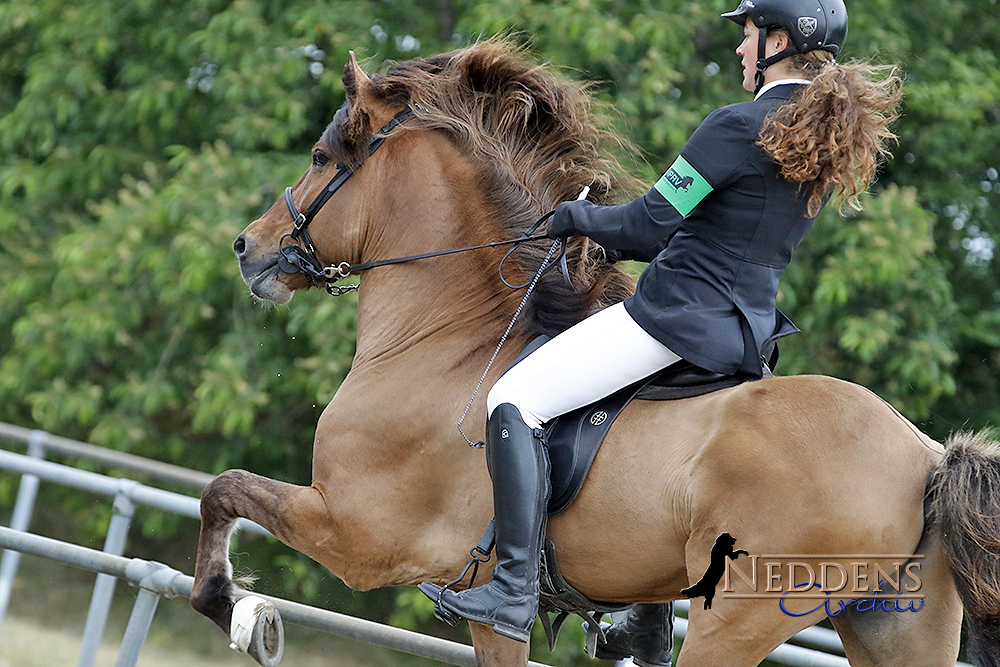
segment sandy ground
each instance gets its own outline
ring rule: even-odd
[[[0,667],[48,667],[77,664],[82,637],[81,633],[65,628],[44,627],[33,620],[10,617],[5,619],[0,638]],[[211,665],[217,667],[248,667],[254,663],[234,652],[232,656],[205,656],[185,650],[182,645],[171,649],[163,646],[146,645],[140,656],[139,665],[146,667],[207,667]],[[97,656],[96,665],[114,665],[118,652],[118,645],[105,642],[100,648]],[[303,662],[290,659],[289,664],[321,664]]]
[[[8,615],[0,631],[0,667],[70,667],[77,664],[82,640],[82,628],[47,627],[36,619],[26,619]],[[209,637],[219,640],[217,647],[206,652],[199,641],[190,643],[183,634],[153,635],[144,646],[138,662],[138,667],[254,667],[257,663],[248,657],[226,648],[226,641],[222,633],[213,633]],[[282,665],[292,667],[373,667],[377,665],[413,665],[405,656],[360,645],[350,646],[348,641],[332,638],[328,640],[306,639],[301,642],[306,646],[294,646],[287,643]],[[120,637],[110,629],[98,652],[96,665],[109,667],[115,664],[120,645]]]

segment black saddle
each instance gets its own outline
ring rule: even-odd
[[[550,515],[557,514],[567,508],[577,496],[599,448],[615,419],[632,400],[671,400],[694,397],[737,385],[756,378],[748,374],[728,375],[716,373],[682,360],[658,372],[592,404],[560,416],[546,424],[547,445],[551,466],[551,493],[548,509]],[[516,358],[512,366],[518,363],[550,339],[542,335],[529,343]],[[771,374],[765,364],[765,375]]]

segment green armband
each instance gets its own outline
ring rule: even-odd
[[[698,171],[687,162],[683,157],[679,156],[673,164],[653,187],[683,216],[687,216],[701,200],[711,192],[713,188]]]

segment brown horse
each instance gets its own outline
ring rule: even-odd
[[[589,598],[615,603],[675,600],[706,571],[715,539],[728,532],[752,555],[781,554],[848,572],[856,590],[886,592],[884,578],[859,579],[851,569],[862,555],[889,572],[893,556],[918,554],[905,563],[919,584],[920,611],[893,612],[853,605],[832,618],[852,665],[946,666],[956,662],[965,603],[974,654],[983,666],[999,664],[998,445],[980,436],[955,436],[948,450],[926,437],[882,400],[858,386],[825,376],[767,378],[685,401],[634,401],[613,426],[576,501],[547,523],[565,578]],[[503,287],[498,276],[503,247],[366,270],[359,291],[357,349],[353,367],[316,426],[311,486],[296,486],[235,469],[219,475],[204,493],[193,605],[229,633],[235,598],[228,549],[234,519],[250,518],[357,589],[455,579],[491,515],[491,487],[482,451],[468,447],[454,427],[524,293]],[[587,185],[598,204],[623,196],[615,165],[605,159],[610,132],[598,126],[586,89],[534,63],[502,41],[493,40],[455,52],[393,66],[385,75],[369,78],[351,56],[343,77],[348,100],[313,149],[312,165],[293,188],[291,208],[303,209],[322,192],[339,164],[355,170],[313,219],[309,234],[323,266],[383,259],[516,237],[534,220]],[[827,616],[816,600],[734,597],[721,590],[709,610],[693,603],[679,665],[754,666],[791,635]],[[472,437],[484,435],[486,389],[533,335],[558,331],[627,294],[634,284],[585,239],[575,239],[569,253],[572,288],[554,270],[540,281],[469,413],[466,429]],[[239,236],[234,245],[245,280],[256,297],[283,304],[315,281],[289,268],[292,223],[286,202],[280,201]],[[525,665],[528,647],[473,623],[472,634],[480,666]],[[527,244],[503,267],[507,280],[529,281],[550,243],[540,241]],[[405,107],[414,115],[386,132],[383,147],[370,155],[370,139]],[[786,589],[795,584],[780,568],[761,573],[760,580]],[[747,576],[747,557],[732,563]]]

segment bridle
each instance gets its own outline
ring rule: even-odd
[[[351,274],[351,265],[345,261],[337,265],[324,266],[317,256],[315,245],[308,231],[308,227],[322,208],[353,174],[354,170],[342,163],[336,173],[327,185],[303,212],[299,212],[294,203],[291,186],[286,188],[284,197],[287,208],[292,218],[294,227],[291,233],[285,235],[280,241],[278,266],[280,270],[289,273],[301,272],[311,282],[326,282],[329,288],[335,282]],[[370,139],[368,147],[368,157],[372,156],[383,143],[391,131],[415,115],[411,108],[407,107],[398,113]]]
[[[521,243],[549,238],[544,234],[534,235],[538,227],[554,213],[550,212],[539,218],[520,238],[467,247],[355,264],[347,262],[325,266],[318,258],[315,245],[308,231],[308,227],[320,210],[354,173],[353,169],[341,163],[336,173],[327,185],[303,212],[299,212],[294,203],[291,186],[285,189],[284,200],[293,221],[293,230],[281,238],[279,246],[278,268],[285,273],[302,273],[310,283],[325,283],[327,291],[332,295],[339,296],[359,289],[358,284],[339,286],[334,284],[350,275],[374,268],[456,253],[505,245],[513,245],[501,263],[501,278],[507,286],[516,289],[528,286],[531,281],[518,285],[512,285],[503,278],[502,267],[507,258]],[[416,115],[412,108],[408,107],[399,112],[370,139],[368,147],[368,157],[372,156],[384,142],[392,130]],[[562,265],[564,277],[569,280],[565,257],[565,241],[563,251],[558,260]],[[555,265],[554,261],[539,269],[542,273]]]

